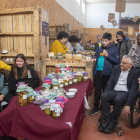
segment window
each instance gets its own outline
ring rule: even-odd
[[[80,0],[76,0],[76,1],[80,7]]]
[[[82,0],[82,10],[85,15],[85,0]]]

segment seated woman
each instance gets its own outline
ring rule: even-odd
[[[67,44],[66,42],[66,47],[70,49],[69,50],[73,51],[74,52],[78,51],[78,47],[77,49],[76,44],[78,43],[78,39],[75,35],[71,35],[69,38]]]
[[[17,93],[16,92],[17,88],[16,84],[20,82],[23,82],[34,89],[38,87],[39,85],[39,78],[37,74],[33,68],[28,65],[25,57],[24,54],[18,54],[15,59],[15,61],[12,67],[12,69],[10,73],[8,81],[9,89],[13,91],[13,92],[16,97]]]
[[[78,38],[78,43],[76,45],[76,51],[83,52],[84,52],[84,48],[82,46],[82,39],[80,38]]]
[[[56,53],[60,52],[64,53],[62,54],[65,55],[67,50],[69,50],[69,46],[67,49],[65,45],[68,40],[69,36],[66,32],[62,31],[58,34],[57,39],[57,40],[53,43],[51,47],[51,51],[49,52],[54,52],[55,57],[56,55]]]
[[[2,101],[7,101],[5,102],[9,103],[13,96],[9,93],[7,92],[9,91],[7,78],[6,77],[4,73],[3,73],[1,69],[0,70],[0,113],[2,111],[1,104]]]

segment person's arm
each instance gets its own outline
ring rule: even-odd
[[[126,46],[127,44],[126,48],[127,46],[127,54],[128,54],[132,46],[131,42],[132,41],[128,40]]]
[[[7,65],[7,64],[0,60],[0,69],[4,69],[5,70],[11,71],[11,66]]]
[[[138,84],[139,71],[135,72],[135,73],[132,78],[131,85],[131,90],[130,88],[128,99],[126,103],[126,106],[130,106],[131,107],[132,106],[135,99],[138,93],[139,83]]]
[[[15,92],[16,92],[17,88],[16,83],[17,85],[17,82],[15,78],[15,76],[12,70],[9,75],[8,83],[9,89]]]
[[[6,77],[4,73],[3,72],[4,78],[4,83],[1,93],[2,95],[6,96],[9,90],[8,86],[8,82]]]
[[[115,78],[116,66],[113,70],[113,71],[108,82],[104,92],[112,90],[114,86],[114,82]]]
[[[30,81],[29,80],[28,86],[33,88],[34,89],[38,87],[39,85],[40,80],[39,77],[36,72],[31,66],[30,68],[31,75],[32,77]]]
[[[108,60],[112,63],[117,65],[119,62],[119,53],[117,48],[115,48],[113,55],[114,56],[112,56],[108,54],[109,55],[105,58]]]
[[[83,51],[80,44],[78,42],[76,45],[76,51],[81,52],[79,51]]]

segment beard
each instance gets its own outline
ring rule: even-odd
[[[138,40],[138,45],[140,45],[140,42]]]

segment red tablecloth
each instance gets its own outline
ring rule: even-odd
[[[92,92],[93,85],[91,80],[90,79],[86,82],[82,82],[76,85],[68,86],[70,87],[65,88],[66,90],[70,88],[77,88],[78,90],[75,97],[68,100],[68,101],[65,105],[64,111],[60,118],[59,119],[55,119],[48,115],[43,112],[38,105],[34,105],[33,103],[28,104],[28,105],[23,107],[18,105],[18,97],[14,97],[6,109],[0,113],[0,137],[4,136],[5,135],[15,137],[20,137],[25,138],[29,140],[78,140],[79,133],[82,125],[85,110],[84,107],[84,95],[86,92],[89,96]],[[71,122],[73,125],[72,129],[66,122]]]

